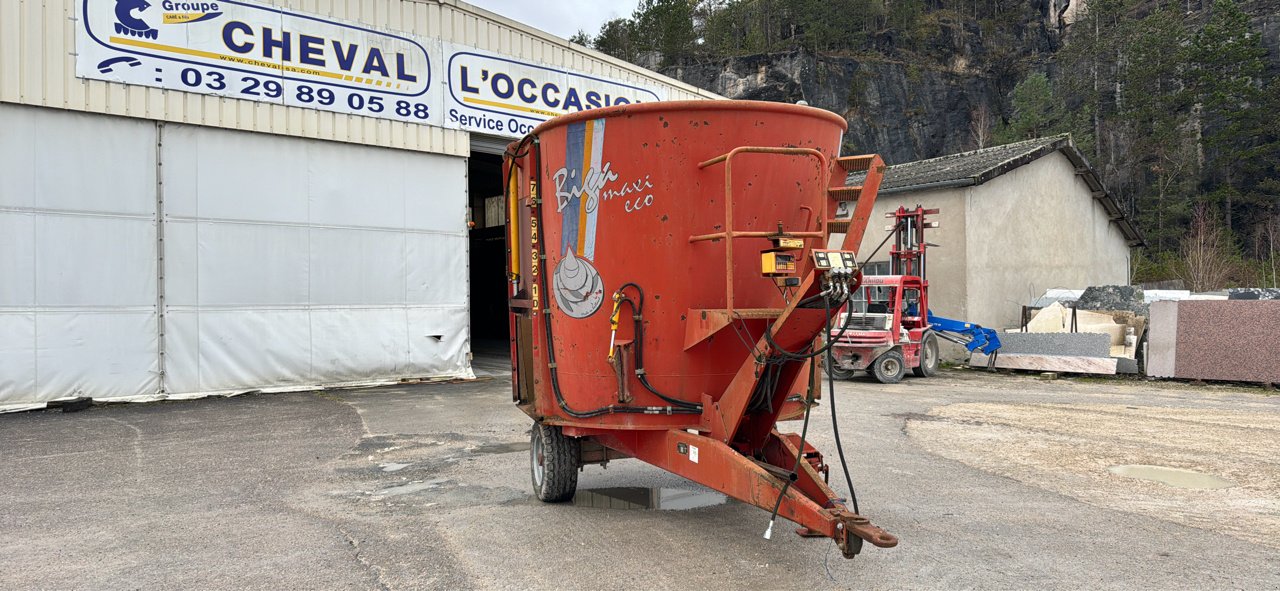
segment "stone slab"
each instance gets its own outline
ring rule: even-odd
[[[1274,288],[1232,288],[1227,290],[1228,294],[1228,300],[1280,300],[1280,289]]]
[[[1127,332],[1125,327],[1133,327],[1135,336],[1140,337],[1145,327],[1145,316],[1140,316],[1128,309],[1116,310],[1074,310],[1055,302],[1049,306],[1038,311],[1027,324],[1027,333],[1103,333],[1109,335],[1112,345],[1122,345]],[[1075,322],[1076,330],[1071,330],[1073,314]],[[1013,329],[1007,332],[1022,332],[1019,330]]]
[[[1036,313],[1030,320],[1027,327],[1029,332],[1038,333],[1045,333],[1066,332],[1066,320],[1069,316],[1070,310],[1066,308],[1056,301]]]
[[[1162,301],[1171,300],[1175,301],[1189,298],[1192,293],[1188,290],[1149,290],[1144,290],[1144,302],[1150,304],[1156,301]]]
[[[1141,316],[1148,316],[1147,305],[1144,300],[1144,293],[1142,287],[1122,285],[1110,285],[1108,286],[1094,286],[1088,287],[1076,302],[1075,307],[1081,310],[1127,310]]]
[[[1280,383],[1280,348],[1277,344],[1277,335],[1280,330],[1280,300],[1234,300],[1202,301],[1185,300],[1177,303],[1176,350],[1174,356],[1174,377],[1188,379]]]
[[[1180,301],[1158,301],[1151,303],[1150,310],[1145,367],[1146,375],[1150,377],[1167,378],[1174,377],[1178,326],[1178,309]]]
[[[1033,371],[1114,375],[1117,368],[1117,359],[1108,357],[1105,358],[1053,355],[1007,354],[1002,352],[996,357],[995,368]],[[971,359],[970,367],[985,368],[988,363],[988,356],[976,352]]]
[[[1016,332],[1000,334],[1002,346],[999,354],[1065,355],[1103,358],[1110,357],[1111,336],[1101,333],[1026,333]]]
[[[1113,357],[1117,360],[1116,373],[1121,374],[1140,374],[1141,372],[1140,368],[1136,359],[1125,357]]]

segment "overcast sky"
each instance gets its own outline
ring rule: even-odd
[[[631,15],[639,0],[464,0],[469,3],[499,14],[511,19],[567,39],[581,29],[594,36],[605,22],[614,18]]]

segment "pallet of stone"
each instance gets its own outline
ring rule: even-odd
[[[1031,371],[1107,375],[1115,375],[1117,371],[1117,359],[1110,357],[1096,357],[1057,355],[1043,355],[1011,353],[1007,354],[1002,352],[996,356],[994,368]],[[974,353],[970,361],[970,367],[981,368],[989,367],[989,356],[979,353]]]

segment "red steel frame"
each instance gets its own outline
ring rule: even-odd
[[[849,509],[824,480],[822,456],[810,445],[799,451],[799,435],[779,433],[775,425],[786,403],[779,395],[770,413],[747,414],[747,408],[761,376],[759,362],[750,356],[740,367],[729,386],[719,398],[703,395],[701,415],[689,415],[676,427],[606,426],[596,422],[538,413],[544,423],[558,425],[567,436],[591,438],[606,447],[664,469],[771,512],[781,496],[778,514],[802,526],[798,534],[834,539],[848,558],[860,552],[863,540],[879,547],[895,547],[898,539]],[[812,149],[745,146],[699,164],[699,168],[725,164],[725,231],[691,236],[690,244],[724,239],[726,252],[726,309],[714,311],[730,318],[734,315],[733,240],[778,236],[803,239],[824,248],[832,230],[844,230],[843,250],[855,250],[866,227],[885,165],[876,155],[840,158],[831,164],[821,152]],[[827,181],[816,189],[825,193],[817,230],[789,230],[779,233],[737,231],[733,229],[733,189],[730,181],[734,156],[745,153],[814,158]],[[767,316],[776,318],[769,330],[778,347],[799,351],[821,336],[828,322],[824,310],[797,307],[798,302],[821,291],[821,271],[815,268],[806,245],[798,275],[804,278],[788,306]],[[835,201],[856,194],[857,204],[849,219],[834,220],[827,217]],[[794,383],[809,366],[805,361],[785,364],[779,383]],[[865,169],[866,179],[860,187],[844,187],[844,173]],[[530,181],[529,205],[534,208],[540,201],[537,182]],[[537,303],[513,299],[512,308],[537,308]],[[763,335],[756,343],[757,350],[766,351],[772,347]],[[505,170],[513,176],[519,165],[509,158]],[[524,231],[537,236],[537,216]],[[508,176],[508,187],[520,187],[520,183]],[[512,240],[520,235],[519,228],[511,229]],[[517,205],[514,196],[509,203],[513,214]],[[837,173],[841,182],[829,187]],[[792,474],[800,455],[799,472]],[[794,480],[787,487],[783,478]]]

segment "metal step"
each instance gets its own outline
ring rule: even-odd
[[[845,172],[860,172],[867,171],[876,155],[874,154],[867,155],[847,156],[837,158],[836,162]]]

